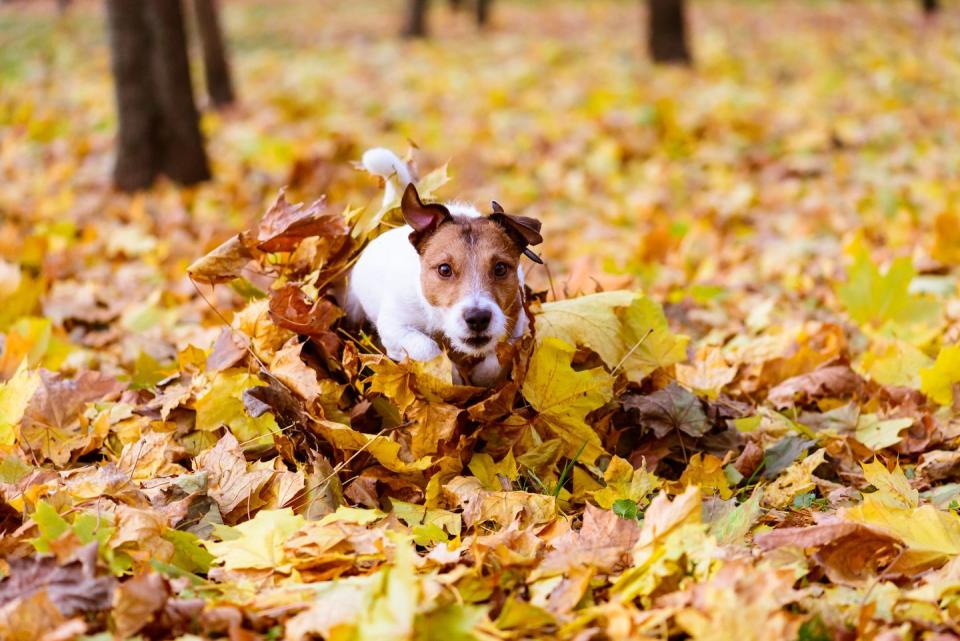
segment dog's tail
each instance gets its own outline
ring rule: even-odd
[[[395,200],[399,189],[405,189],[408,184],[415,182],[415,178],[411,171],[410,167],[393,152],[385,148],[372,148],[363,153],[361,162],[364,168],[369,172],[385,179],[385,189],[383,201],[384,206]]]

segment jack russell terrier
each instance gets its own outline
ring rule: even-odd
[[[460,369],[467,365],[466,377],[471,384],[491,386],[503,376],[504,369],[497,357],[497,344],[505,339],[514,340],[523,335],[529,323],[524,309],[524,274],[519,262],[522,254],[541,264],[540,259],[527,246],[542,243],[539,220],[508,214],[494,201],[492,215],[484,216],[472,206],[461,203],[422,203],[408,166],[390,150],[377,148],[366,151],[361,160],[366,170],[385,179],[384,205],[395,200],[398,187],[402,188],[401,209],[406,225],[387,231],[370,242],[362,252],[348,277],[345,309],[351,322],[372,322],[389,357],[398,361],[408,357],[419,362],[434,359],[445,346]]]

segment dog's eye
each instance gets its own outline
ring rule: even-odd
[[[449,278],[453,275],[453,271],[451,266],[447,263],[443,263],[437,267],[437,272],[441,278]]]
[[[494,273],[495,277],[500,278],[505,277],[509,271],[509,267],[506,263],[502,262],[497,262],[494,267]]]

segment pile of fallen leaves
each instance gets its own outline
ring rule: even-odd
[[[243,1],[226,9],[244,102],[232,112],[204,115],[218,181],[189,191],[166,186],[132,198],[109,191],[110,91],[97,5],[80,3],[58,23],[43,9],[0,10],[0,32],[33,58],[0,46],[0,81],[18,90],[0,94],[0,627],[2,640],[141,639],[680,639],[956,639],[960,614],[960,345],[960,208],[955,172],[960,160],[958,23],[919,24],[914,3],[776,3],[793,32],[771,35],[763,3],[696,3],[697,70],[655,70],[641,62],[634,39],[619,36],[638,3],[499,3],[499,30],[477,40],[438,4],[435,42],[398,43],[391,23],[361,11],[279,8]],[[400,221],[395,203],[380,204],[376,181],[349,166],[367,145],[400,143],[407,134],[424,146],[422,193],[427,197],[491,196],[543,221],[548,265],[531,271],[533,332],[516,346],[510,380],[493,390],[454,385],[451,361],[392,363],[364,329],[347,325],[335,289],[366,241]],[[76,54],[99,49],[78,67]]]

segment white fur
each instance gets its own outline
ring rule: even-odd
[[[413,228],[404,226],[388,231],[371,241],[361,254],[349,276],[345,305],[348,316],[353,322],[370,321],[375,326],[390,359],[401,360],[406,357],[420,361],[429,360],[440,354],[441,348],[431,336],[442,334],[458,352],[485,358],[475,369],[471,378],[475,384],[490,385],[500,376],[501,368],[496,356],[496,345],[506,334],[507,316],[479,281],[473,284],[468,294],[450,308],[435,307],[424,298],[420,280],[420,257],[408,238]],[[390,150],[379,148],[368,150],[363,156],[362,163],[367,170],[386,179],[385,204],[393,201],[400,188],[404,188],[412,178],[404,163]],[[463,318],[464,311],[471,306],[485,308],[493,313],[487,333],[492,339],[480,348],[475,348],[463,341],[471,335]],[[456,202],[444,204],[454,217],[480,217],[480,213],[472,206]],[[521,337],[527,328],[526,315],[521,312],[510,339]],[[518,266],[521,289],[523,285],[523,270]],[[403,185],[395,183],[396,177]]]
[[[400,184],[400,188],[405,188],[407,184],[414,182],[414,178],[411,174],[408,167],[394,152],[384,148],[373,148],[366,151],[362,156],[361,163],[367,171],[375,175],[383,177],[386,181],[383,203],[384,207],[397,197],[397,183],[394,179],[395,176]]]

